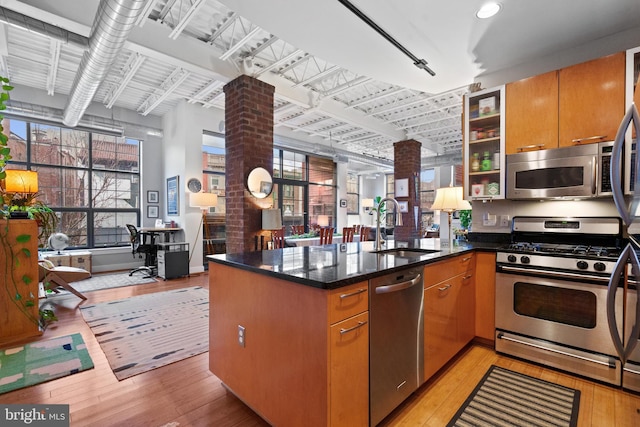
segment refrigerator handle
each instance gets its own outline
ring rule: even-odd
[[[638,342],[640,330],[640,287],[637,283],[636,288],[636,306],[632,308],[627,307],[627,309],[635,309],[635,321],[630,333],[625,336],[629,338],[625,344],[624,351],[624,359],[625,361],[630,357]],[[637,248],[629,244],[631,255],[630,259],[632,266],[632,272],[636,278],[640,278],[640,261],[638,258]]]
[[[617,260],[609,281],[607,295],[607,319],[611,337],[618,356],[620,357],[623,364],[626,362],[625,351],[621,336],[617,325],[615,305],[616,293],[624,269],[630,257],[631,246],[629,243],[624,249]]]

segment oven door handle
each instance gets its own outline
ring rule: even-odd
[[[586,276],[579,274],[567,272],[560,272],[544,270],[533,268],[523,268],[505,265],[501,265],[499,271],[507,273],[515,273],[530,274],[532,273],[544,275],[550,278],[580,279],[584,280]],[[610,279],[605,277],[595,276],[589,276],[589,280],[596,281],[604,283],[608,283]]]

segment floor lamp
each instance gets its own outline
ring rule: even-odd
[[[438,210],[446,212],[448,215],[448,234],[447,239],[443,239],[441,235],[441,247],[448,247],[451,239],[451,223],[452,213],[457,210],[468,210],[472,208],[469,202],[463,199],[463,191],[462,187],[451,187],[443,187],[436,190],[436,195],[435,200],[432,206],[432,210]]]
[[[201,192],[199,193],[194,193],[190,194],[190,207],[199,207],[202,211],[202,215],[198,230],[195,237],[194,246],[191,252],[189,259],[190,262],[195,249],[195,244],[200,233],[200,231],[205,221],[206,215],[209,208],[217,205],[217,194]],[[211,244],[209,234],[209,230],[207,226],[204,227],[204,240],[206,241],[207,249],[210,249]]]

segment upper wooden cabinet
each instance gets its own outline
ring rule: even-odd
[[[559,70],[559,146],[567,146],[582,142],[597,142],[611,140],[615,138],[620,121],[624,114],[625,80],[625,52],[614,54]]]
[[[515,82],[506,85],[506,133],[505,150],[506,154],[535,149],[548,149],[572,145],[613,140],[624,112],[625,84],[625,52],[615,54]]]
[[[554,71],[511,83],[506,85],[506,134],[505,149],[507,155],[523,151],[554,148],[558,147],[558,72]]]

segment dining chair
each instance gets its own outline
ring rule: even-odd
[[[292,236],[293,235],[301,235],[305,233],[304,229],[304,225],[291,225]]]
[[[273,248],[275,249],[280,248],[284,248],[285,238],[285,227],[280,228],[282,229],[272,231],[272,236]]]
[[[334,228],[330,227],[325,227],[320,229],[319,233],[320,239],[320,245],[328,244],[332,244],[333,234]]]
[[[343,233],[342,231],[343,236],[342,241],[343,243],[352,242],[353,242],[354,233],[355,231],[353,227],[343,227]]]
[[[369,236],[371,228],[372,227],[362,226],[361,225],[360,232],[360,240],[361,242],[370,240],[369,239]]]

